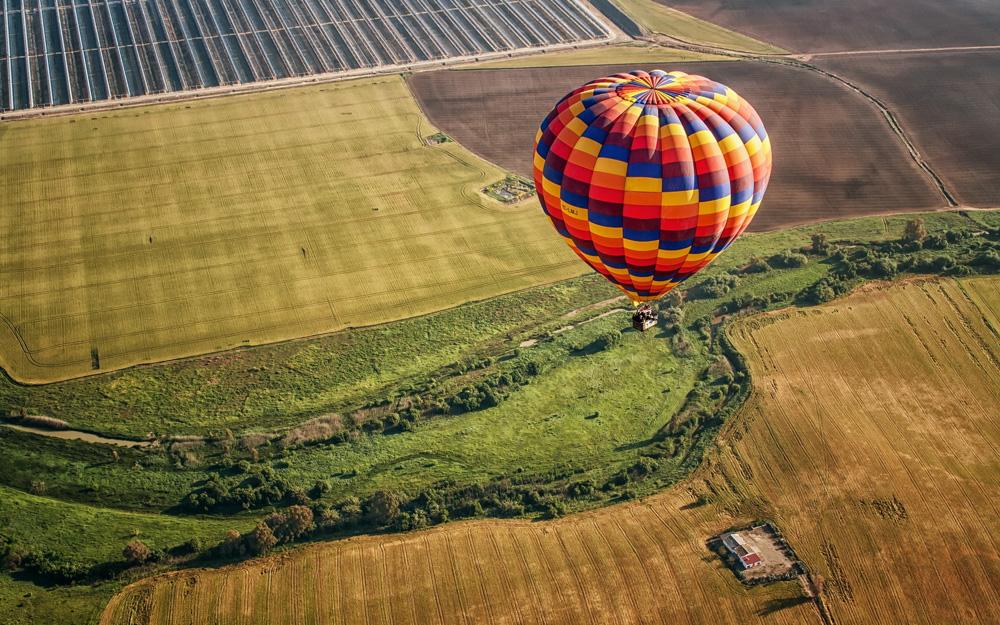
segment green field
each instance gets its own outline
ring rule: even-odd
[[[750,53],[779,54],[786,51],[773,45],[704,21],[669,7],[655,0],[612,0],[617,4],[637,22],[651,31],[672,37],[685,42],[697,43]]]
[[[244,530],[253,525],[250,520],[222,520],[124,512],[37,496],[0,486],[0,534],[15,537],[22,548],[55,553],[67,561],[87,565],[118,560],[125,545],[136,537],[156,549],[169,549],[196,537],[206,544],[217,543],[229,529]],[[30,580],[16,580],[5,574],[0,574],[0,625],[22,625],[26,623],[74,625],[96,621],[103,605],[121,584],[114,582],[68,586],[37,585]]]
[[[584,268],[555,235],[534,201],[511,207],[487,199],[478,190],[504,174],[451,142],[430,147],[422,140],[437,131],[423,118],[399,76],[257,94],[0,125],[0,142],[16,147],[0,155],[0,363],[11,376],[26,382],[46,382],[129,366],[389,321],[580,274]]]

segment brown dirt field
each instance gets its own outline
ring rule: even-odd
[[[748,357],[755,385],[749,404],[726,428],[701,469],[689,482],[649,499],[546,522],[479,522],[455,524],[413,534],[372,537],[309,546],[289,553],[224,569],[190,571],[137,582],[115,597],[102,616],[101,625],[245,624],[493,624],[666,623],[674,624],[821,623],[814,606],[799,601],[800,591],[794,583],[747,589],[703,545],[709,535],[752,518],[771,517],[813,572],[824,579],[822,597],[838,625],[1000,623],[1000,550],[995,537],[1000,529],[1000,423],[993,409],[1000,401],[1000,279],[912,281],[889,288],[877,285],[824,306],[751,318],[734,329],[734,339]],[[709,497],[706,505],[691,503],[698,492]]]
[[[982,207],[1000,206],[1000,98],[1000,50],[967,52],[949,52],[817,58],[814,63],[854,82],[883,101],[896,115],[921,152],[962,203]]]
[[[987,45],[1000,44],[1000,3],[992,0],[657,0],[662,4],[708,21],[792,51],[809,52]]]
[[[664,63],[661,67],[703,74],[730,86],[753,103],[763,119],[774,145],[774,172],[765,200],[751,228],[760,231],[818,220],[942,207],[945,201],[915,164],[879,112],[860,96],[840,84],[809,71],[786,66],[731,62]],[[410,88],[433,123],[472,151],[500,166],[524,175],[530,175],[533,142],[538,123],[563,94],[593,78],[634,68],[626,65],[494,70],[446,71],[416,74],[409,79]]]

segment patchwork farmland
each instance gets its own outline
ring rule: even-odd
[[[817,220],[943,207],[944,199],[926,176],[918,169],[902,144],[875,109],[853,91],[817,73],[789,66],[741,62],[658,62],[646,60],[641,67],[665,67],[709,76],[733,88],[755,105],[771,136],[775,155],[774,168],[765,205],[751,225],[751,230],[768,230]],[[518,69],[448,70],[415,74],[409,78],[410,88],[433,123],[483,158],[526,176],[531,174],[533,142],[539,121],[564,93],[598,76],[634,69],[634,64]],[[993,175],[982,174],[982,184],[992,184]]]
[[[872,284],[845,298],[813,309],[780,311],[738,323],[733,337],[748,359],[755,386],[749,404],[728,423],[704,466],[686,483],[651,498],[546,523],[463,523],[415,534],[374,537],[310,546],[292,553],[228,568],[190,571],[141,581],[114,598],[103,615],[101,625],[241,622],[274,624],[303,622],[434,623],[651,623],[712,624],[821,622],[815,608],[794,583],[745,589],[706,547],[705,539],[725,528],[757,518],[773,518],[812,572],[834,622],[846,625],[938,624],[960,613],[970,622],[988,623],[1000,621],[1000,597],[993,581],[1000,575],[1000,555],[996,543],[1000,428],[992,408],[1000,401],[1000,349],[995,328],[1000,319],[997,278]]]
[[[537,0],[275,0],[2,0],[0,17],[3,21],[0,65],[3,69],[1,111],[122,98],[386,66],[402,66],[427,61],[609,38],[610,32],[600,20],[575,0],[552,2]]]

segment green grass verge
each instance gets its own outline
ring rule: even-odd
[[[110,583],[64,587],[40,587],[30,582],[15,580],[5,574],[0,573],[0,625],[85,625],[97,623],[104,608],[114,593],[120,589],[120,584]]]
[[[69,502],[33,495],[0,485],[0,532],[14,538],[18,545],[30,550],[55,552],[81,563],[88,564],[120,560],[122,550],[129,541],[137,537],[155,549],[167,549],[182,544],[195,536],[209,543],[220,541],[228,529],[244,530],[253,524],[245,520],[241,522],[198,517],[185,517],[122,511]]]

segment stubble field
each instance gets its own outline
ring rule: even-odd
[[[1000,281],[992,279],[913,281],[888,288],[871,284],[852,296],[817,309],[765,316],[738,326],[734,343],[749,356],[756,391],[738,421],[724,434],[710,478],[724,507],[747,515],[773,517],[814,572],[826,579],[826,599],[837,623],[882,624],[1000,623],[1000,549],[995,538],[1000,527],[1000,422],[995,406],[1000,405]]]
[[[580,266],[532,203],[509,207],[485,198],[478,190],[504,173],[452,143],[429,147],[422,140],[436,131],[421,115],[400,77],[389,77],[245,96],[13,124],[0,125],[0,142],[18,146],[0,156],[0,184],[3,206],[0,229],[0,366],[21,381],[44,382],[133,365],[393,320],[580,274]]]
[[[818,614],[793,583],[744,589],[704,546],[705,539],[731,524],[772,517],[823,585],[822,599],[839,624],[1000,622],[995,580],[1000,573],[1000,552],[996,545],[1000,426],[990,408],[1000,402],[1000,344],[997,333],[1000,311],[996,278],[911,282],[896,286],[870,285],[851,296],[819,307],[754,317],[736,325],[732,337],[747,356],[756,388],[747,407],[730,423],[702,469],[687,483],[648,499],[546,523],[464,523],[409,535],[366,538],[315,546],[235,567],[186,572],[140,582],[114,598],[101,623],[276,623],[304,621],[391,623],[788,623],[819,622]]]
[[[639,65],[603,65],[497,70],[443,71],[413,75],[409,80],[412,90],[431,121],[481,157],[526,176],[531,174],[532,147],[538,124],[565,93],[595,78],[640,67],[680,70],[704,75],[730,86],[755,105],[771,135],[775,152],[774,171],[764,205],[750,229],[767,230],[819,220],[943,207],[945,200],[917,167],[878,111],[856,93],[814,72],[786,66],[741,62],[673,62],[662,62],[648,61]]]

